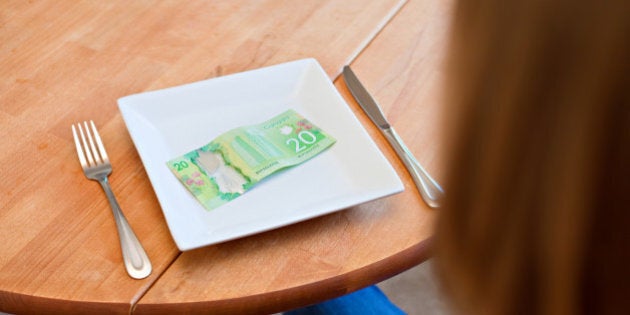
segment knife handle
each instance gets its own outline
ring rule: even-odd
[[[419,191],[423,199],[429,207],[434,208],[440,207],[444,192],[441,187],[427,172],[416,159],[392,127],[381,129],[386,138],[390,143],[409,172]]]

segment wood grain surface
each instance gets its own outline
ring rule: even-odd
[[[344,64],[350,64],[371,93],[379,100],[387,116],[419,160],[439,181],[443,174],[439,131],[442,66],[451,1],[399,0],[371,1],[244,1],[0,1],[0,217],[0,311],[12,313],[266,313],[301,306],[346,293],[393,276],[427,259],[428,241],[436,211],[424,206],[409,176],[383,138],[354,102],[338,75]],[[403,180],[406,192],[336,213],[258,235],[182,253],[174,245],[154,193],[115,103],[123,96],[252,69],[307,57],[316,58]],[[106,199],[98,184],[85,178],[78,163],[70,130],[71,123],[93,119],[98,127],[115,170],[109,178],[120,205],[152,261],[155,270],[147,280],[132,280],[124,270],[114,221]]]

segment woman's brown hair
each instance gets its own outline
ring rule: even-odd
[[[625,1],[533,0],[529,1],[463,0],[456,7],[452,36],[448,88],[448,149],[450,156],[445,207],[440,210],[436,231],[436,267],[457,312],[468,314],[622,314],[630,309],[630,91],[628,76],[630,72],[630,8]]]

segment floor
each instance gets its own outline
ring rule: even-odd
[[[379,288],[398,306],[409,315],[447,315],[451,313],[448,310],[446,302],[440,291],[437,281],[433,273],[432,264],[430,260],[420,265],[378,284]]]

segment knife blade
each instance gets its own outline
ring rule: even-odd
[[[440,207],[442,198],[444,193],[441,187],[419,163],[387,120],[378,104],[361,83],[349,66],[344,66],[343,71],[343,76],[347,86],[356,101],[372,121],[384,135],[399,157],[407,169],[426,204],[432,208],[436,208]]]

